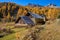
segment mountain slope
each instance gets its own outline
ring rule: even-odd
[[[29,12],[40,14],[38,15],[42,14],[47,15],[45,16],[49,19],[55,19],[56,18],[58,13],[60,13],[60,8],[56,8],[54,7],[52,8],[48,6],[44,6],[32,4],[30,4],[26,6],[16,5],[18,4],[7,2],[3,2],[1,3],[0,4],[0,21],[2,19],[6,21],[7,20],[12,20],[16,19],[20,16],[24,15],[28,12],[31,11]],[[52,15],[51,16],[51,14],[52,14]]]

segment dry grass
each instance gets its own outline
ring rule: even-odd
[[[16,28],[12,29],[16,32],[14,33],[9,35],[4,37],[5,38],[1,38],[1,40],[56,40],[60,40],[60,21],[55,21],[54,23],[52,22],[51,24],[39,25],[35,25],[34,27],[26,29],[27,28]],[[8,39],[7,38],[8,36]]]
[[[26,35],[23,40],[60,40],[60,22],[55,21],[53,24],[53,22],[50,24],[41,25],[37,25],[29,30],[29,31]]]

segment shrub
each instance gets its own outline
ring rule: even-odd
[[[8,33],[14,33],[14,31],[10,28],[2,28],[1,30],[0,28],[0,32],[3,33],[3,32]]]
[[[60,15],[58,17],[60,20]]]

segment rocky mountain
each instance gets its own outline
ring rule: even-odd
[[[48,4],[48,6],[57,6],[54,4]]]
[[[26,6],[37,7],[44,7],[42,5],[36,4],[32,4],[30,3]]]
[[[54,4],[48,4],[47,7],[56,8],[60,8],[60,7]]]

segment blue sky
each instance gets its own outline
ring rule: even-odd
[[[51,3],[53,4],[57,4],[55,5],[60,6],[60,0],[0,0],[0,2],[13,2],[20,5],[27,5],[28,3],[37,4],[45,6]]]

